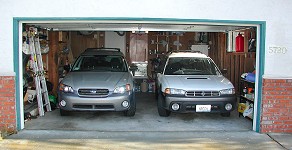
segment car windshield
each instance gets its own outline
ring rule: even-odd
[[[165,68],[164,74],[167,75],[219,75],[221,74],[217,67],[214,63],[210,58],[203,58],[185,57],[170,57]]]
[[[77,59],[72,68],[72,71],[101,71],[120,72],[126,72],[127,70],[127,66],[125,61],[122,56],[104,55],[94,55],[92,56],[81,56]]]

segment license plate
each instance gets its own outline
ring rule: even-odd
[[[211,110],[211,105],[196,105],[196,112],[210,112]]]

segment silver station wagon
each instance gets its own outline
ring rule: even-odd
[[[235,89],[231,82],[223,76],[221,72],[211,58],[202,53],[189,51],[175,51],[168,54],[165,59],[162,59],[160,69],[157,74],[157,79],[156,83],[158,88],[156,92],[158,112],[160,116],[166,117],[170,115],[170,112],[186,113],[191,112],[214,112],[221,113],[222,116],[230,116],[230,112],[234,110],[236,102]]]
[[[76,60],[69,72],[59,84],[58,98],[60,110],[60,115],[67,115],[69,111],[123,111],[126,116],[135,116],[136,106],[133,84],[133,77],[124,58],[123,53],[119,49],[105,48],[89,48],[84,51]]]

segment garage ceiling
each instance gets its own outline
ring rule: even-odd
[[[247,25],[243,26],[225,25],[224,24],[220,25],[216,24],[199,24],[201,23],[195,24],[169,24],[163,23],[165,24],[159,23],[105,23],[83,22],[61,22],[55,23],[51,22],[53,23],[28,23],[26,24],[31,26],[31,25],[45,29],[56,31],[137,31],[145,32],[150,31],[167,31],[188,32],[220,32],[233,31],[248,28],[252,27]]]

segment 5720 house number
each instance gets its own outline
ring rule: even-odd
[[[269,52],[270,53],[279,54],[283,54],[287,53],[287,48],[285,47],[272,46],[274,47],[269,47],[268,53]]]

